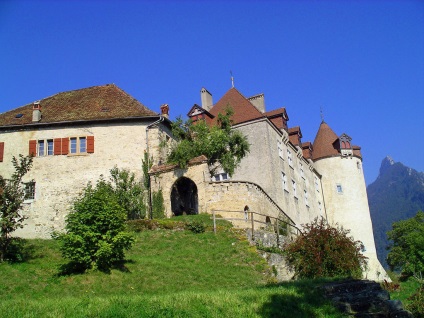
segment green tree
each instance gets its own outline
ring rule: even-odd
[[[126,212],[119,203],[110,184],[104,180],[100,179],[94,187],[89,183],[78,198],[75,199],[71,211],[66,218],[65,233],[54,233],[53,238],[59,240],[62,256],[70,261],[67,267],[68,271],[77,271],[82,272],[90,268],[94,268],[106,271],[110,270],[113,263],[124,259],[124,251],[129,249],[133,245],[134,239],[130,234],[125,231]]]
[[[22,179],[28,172],[32,166],[33,160],[32,156],[25,156],[19,155],[19,159],[13,156],[12,163],[15,170],[10,179],[5,179],[0,175],[0,256],[0,262],[2,262],[9,257],[13,257],[13,255],[9,255],[11,244],[16,239],[10,235],[17,229],[23,227],[23,222],[27,217],[21,214],[22,204],[24,200],[25,193],[22,184]]]
[[[205,121],[199,121],[194,124],[189,120],[185,122],[179,117],[172,125],[172,131],[173,135],[177,141],[176,145],[171,150],[169,157],[167,162],[177,164],[182,168],[186,167],[189,160],[198,156],[203,155],[207,157],[212,176],[216,170],[222,167],[229,175],[233,174],[236,168],[240,163],[241,159],[248,154],[250,147],[246,137],[239,131],[231,129],[231,118],[233,111],[227,107],[226,114],[218,114],[218,125],[214,126],[208,126]]]
[[[161,189],[160,188],[158,192],[153,192],[152,195],[152,218],[158,219],[166,217],[165,216],[165,211],[163,194]]]
[[[424,212],[419,211],[415,216],[409,219],[396,222],[393,223],[392,230],[387,233],[388,237],[392,242],[388,247],[390,251],[387,260],[391,270],[401,271],[405,275],[409,276],[414,275],[416,276],[424,273]]]
[[[114,168],[110,170],[112,186],[114,192],[117,197],[118,202],[124,209],[127,213],[127,220],[137,219],[141,219],[145,218],[147,208],[145,202],[145,190],[142,181],[136,181],[135,174],[125,169],[120,169],[115,166]]]
[[[295,276],[302,278],[335,277],[351,277],[360,278],[362,275],[362,270],[367,266],[366,257],[362,255],[363,244],[359,241],[354,241],[349,235],[349,231],[337,226],[331,227],[324,218],[316,219],[309,224],[304,225],[302,233],[296,237],[294,241],[289,243],[284,247],[284,251],[288,264],[295,272]]]

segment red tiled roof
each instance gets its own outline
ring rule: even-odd
[[[40,100],[42,118],[38,123],[53,123],[75,121],[113,119],[135,117],[158,116],[158,114],[152,111],[128,94],[113,84],[109,84],[101,86],[95,86],[56,94],[52,96]],[[0,115],[0,126],[23,125],[33,124],[32,120],[33,106],[32,103],[1,114]],[[19,114],[23,115],[19,118],[15,118]]]
[[[224,114],[227,107],[229,106],[233,109],[234,113],[231,119],[232,119],[234,125],[245,122],[255,119],[264,117],[264,115],[249,101],[236,89],[233,87],[225,93],[223,97],[211,108],[209,112],[215,117],[212,121],[213,124],[216,124],[219,112],[220,113]]]
[[[334,146],[334,142],[339,138],[330,127],[323,121],[319,128],[313,144],[313,155],[312,159],[315,161],[316,160],[328,157],[340,155],[338,151]]]
[[[268,117],[272,117],[276,115],[281,115],[286,113],[286,111],[285,107],[282,107],[271,111],[265,112],[264,115]]]

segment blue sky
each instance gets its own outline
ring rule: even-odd
[[[289,126],[301,126],[304,141],[313,141],[321,120],[320,109],[323,108],[324,119],[337,134],[347,133],[362,150],[367,185],[376,179],[381,160],[387,155],[419,171],[424,171],[423,129],[424,117],[424,1],[170,1],[0,1],[0,113],[60,92],[113,82],[157,113],[161,104],[168,103],[171,109],[171,118],[185,114],[194,103],[200,103],[200,89],[205,86],[213,95],[214,103],[231,87],[230,69],[234,76],[236,88],[247,97],[264,92],[267,111],[285,106],[290,117]]]

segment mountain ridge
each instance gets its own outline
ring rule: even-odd
[[[424,173],[404,165],[400,162],[395,162],[390,156],[386,156],[382,161],[377,179],[367,187],[368,200],[373,227],[374,236],[378,258],[384,267],[388,267],[386,260],[388,252],[386,248],[389,244],[386,233],[392,229],[392,223],[401,220],[407,219],[412,217],[420,210],[424,210]]]

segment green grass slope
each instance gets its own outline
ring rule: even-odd
[[[29,240],[26,245],[29,257],[25,262],[10,264],[6,263],[0,264],[0,309],[1,317],[202,317],[342,317],[333,307],[323,300],[316,290],[317,282],[304,281],[275,284],[269,284],[269,268],[265,262],[239,233],[233,230],[227,225],[221,225],[216,236],[209,227],[205,233],[197,234],[185,230],[157,229],[135,232],[136,244],[127,255],[126,261],[109,273],[93,271],[84,274],[63,276],[59,275],[59,266],[64,262],[59,253],[57,242],[50,240]],[[195,218],[210,224],[209,216],[200,215]],[[172,228],[169,222],[181,222],[182,218],[164,222],[165,227]]]

